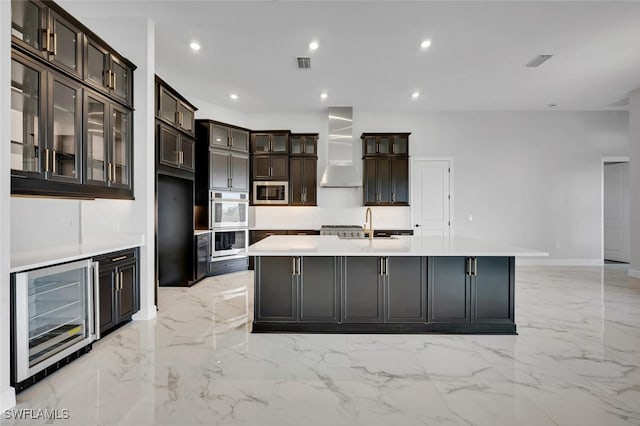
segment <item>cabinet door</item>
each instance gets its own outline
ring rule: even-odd
[[[346,278],[343,284],[342,305],[342,322],[347,323],[360,323],[383,322],[383,292],[381,275],[381,258],[367,256],[365,257],[346,257],[344,266],[345,270],[343,276]]]
[[[50,96],[49,105],[50,120],[49,125],[49,147],[51,151],[48,179],[76,183],[80,183],[81,177],[80,169],[81,165],[81,131],[82,91],[77,83],[69,79],[51,73],[49,92]]]
[[[264,154],[270,152],[271,140],[270,134],[266,133],[256,133],[251,135],[252,143],[252,153],[257,154],[263,153]]]
[[[213,124],[210,124],[210,147],[221,147],[225,148],[229,146],[229,140],[228,129],[229,128]]]
[[[116,313],[116,300],[115,296],[116,292],[115,284],[115,268],[110,268],[106,269],[100,268],[98,288],[99,296],[99,327],[101,334],[117,324],[118,321]]]
[[[171,128],[160,124],[159,129],[159,162],[162,164],[174,167],[178,167],[179,163],[179,137],[178,132]]]
[[[399,158],[393,158],[391,166],[391,204],[407,205],[409,201],[409,186],[408,163],[408,157],[401,157]]]
[[[256,257],[256,296],[255,321],[297,321],[297,275],[293,275],[295,259],[294,257],[270,257]]]
[[[111,56],[111,70],[112,74],[111,79],[111,94],[115,97],[121,100],[127,104],[132,106],[133,74],[133,70],[124,62],[113,56]],[[191,132],[193,129],[193,116],[191,116]]]
[[[229,153],[225,152],[211,150],[210,153],[210,188],[213,189],[223,189],[221,190],[229,189],[229,166],[230,158]]]
[[[304,154],[309,155],[317,155],[317,139],[319,138],[312,136],[305,136],[304,139],[304,143],[303,150]]]
[[[267,156],[253,156],[253,162],[252,171],[253,179],[271,179],[271,156],[265,155]]]
[[[514,257],[477,257],[475,261],[477,266],[472,282],[472,298],[473,302],[472,317],[473,322],[480,323],[514,323]]]
[[[287,153],[289,149],[289,135],[286,133],[275,133],[272,135],[271,148],[271,152],[276,153]]]
[[[106,185],[110,179],[108,175],[112,172],[110,168],[107,139],[109,136],[108,128],[109,106],[106,100],[87,91],[85,91],[84,117],[85,129],[85,144],[84,148],[85,166],[85,182],[94,185]]]
[[[386,155],[391,153],[392,137],[390,136],[379,136],[378,138],[378,142],[377,153],[379,154]]]
[[[231,171],[230,175],[231,177],[231,190],[244,191],[244,192],[249,191],[249,158],[247,155],[231,153],[230,155]]]
[[[377,158],[377,166],[378,195],[378,203],[384,205],[390,204],[392,199],[391,166],[391,158]]]
[[[444,323],[470,323],[470,284],[467,273],[466,257],[436,257],[428,257],[428,282],[429,300],[428,321]]]
[[[43,136],[46,119],[43,109],[44,105],[43,96],[46,92],[42,89],[46,81],[43,77],[44,71],[36,64],[26,59],[14,57],[11,62],[11,135],[10,140],[11,174],[36,178],[43,178],[45,149]]]
[[[118,296],[118,323],[130,319],[133,314],[138,311],[138,283],[137,264],[135,261],[124,265],[119,266],[117,270],[119,287]]]
[[[108,91],[109,83],[110,55],[108,51],[97,43],[87,38],[86,44],[85,55],[84,80],[93,85],[103,90]]]
[[[178,99],[169,92],[161,85],[159,88],[159,116],[163,119],[173,124],[177,123],[176,122],[178,107]]]
[[[289,204],[292,205],[303,205],[304,201],[303,196],[304,187],[303,178],[303,172],[304,160],[300,157],[290,157],[290,165]]]
[[[295,155],[299,155],[303,153],[304,151],[304,137],[300,135],[291,135],[290,138],[290,154]]]
[[[184,136],[181,136],[180,143],[180,168],[191,171],[194,171],[195,167],[195,142],[194,140]]]
[[[426,322],[426,277],[424,273],[423,258],[419,257],[387,257],[386,262],[385,271],[387,275],[386,286],[386,304],[385,320],[389,322]]]
[[[47,26],[47,18],[46,7],[41,2],[31,1],[11,1],[12,26],[11,29],[12,41],[28,49],[42,57],[47,58],[48,54],[46,50],[46,32],[42,32]]]
[[[339,323],[339,275],[338,258],[334,257],[319,257],[312,256],[300,258],[300,285],[299,321],[306,322]]]
[[[374,136],[366,136],[364,137],[363,146],[363,155],[369,155],[376,154],[377,152],[377,138]]]
[[[304,190],[304,203],[307,205],[316,205],[317,201],[317,159],[313,158],[304,158],[303,161],[304,165],[303,170],[302,183]]]
[[[131,149],[132,151],[132,128],[131,111],[112,105],[111,112],[110,161],[111,165],[110,185],[114,187],[131,188],[132,172]]]
[[[363,161],[363,189],[364,205],[376,205],[378,201],[377,167],[377,159],[373,158],[365,158]]]
[[[398,135],[393,137],[392,153],[396,155],[408,155],[408,136],[404,135]]]
[[[81,40],[82,34],[80,30],[65,19],[51,10],[49,10],[50,16],[51,34],[50,45],[50,53],[49,57],[51,62],[82,78],[81,50]]]
[[[238,151],[247,152],[249,151],[249,132],[238,129],[231,129],[231,148]]]
[[[285,181],[289,179],[289,173],[288,169],[289,157],[286,155],[270,155],[271,165],[271,173],[270,178],[273,180],[285,180]]]
[[[192,134],[194,130],[194,113],[192,108],[181,102],[179,102],[178,105],[179,120],[178,125],[184,130]]]

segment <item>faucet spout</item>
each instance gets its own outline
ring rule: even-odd
[[[373,226],[372,221],[373,221],[372,216],[373,216],[372,211],[370,207],[368,207],[365,214],[365,234],[368,233],[369,240],[373,240],[374,234]],[[368,222],[369,225],[368,232],[366,226]]]

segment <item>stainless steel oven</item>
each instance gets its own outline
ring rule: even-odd
[[[253,186],[253,205],[269,205],[288,204],[288,196],[289,191],[288,182],[284,181],[254,181]]]
[[[14,301],[14,336],[15,382],[21,382],[86,346],[96,339],[95,310],[97,291],[94,287],[97,283],[97,264],[89,260],[84,260],[15,274]]]
[[[212,260],[222,260],[222,258],[246,256],[248,247],[248,228],[242,229],[214,229],[212,232]]]
[[[209,229],[225,228],[234,227],[232,228],[248,227],[248,210],[249,200],[248,193],[241,193],[210,191],[210,200],[211,206],[210,210]]]

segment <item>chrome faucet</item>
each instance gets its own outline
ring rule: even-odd
[[[365,218],[365,225],[364,230],[365,234],[368,232],[368,234],[369,239],[373,241],[374,233],[372,222],[372,211],[370,207],[366,209]],[[367,223],[369,224],[369,228],[368,231],[366,227]]]

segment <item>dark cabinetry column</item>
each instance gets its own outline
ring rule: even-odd
[[[458,323],[470,323],[470,285],[467,274],[466,265],[467,257],[436,257],[428,257],[429,293],[429,311],[428,322]]]

